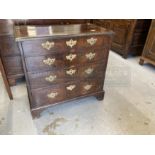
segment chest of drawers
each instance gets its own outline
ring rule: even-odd
[[[37,116],[42,110],[52,105],[79,98],[89,96],[95,96],[98,100],[102,100],[104,96],[103,86],[105,74],[109,51],[113,34],[113,32],[97,26],[90,24],[79,24],[77,25],[55,26],[21,26],[15,27],[15,37],[19,47],[21,54],[27,86],[30,103],[31,112],[33,116]]]

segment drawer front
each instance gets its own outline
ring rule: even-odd
[[[101,78],[94,80],[87,80],[83,82],[81,82],[80,87],[80,95],[85,95],[90,93],[94,93],[98,91],[102,91],[103,89],[103,79]]]
[[[19,51],[16,43],[13,36],[2,36],[4,37],[0,37],[0,47],[1,55],[4,56],[11,56],[20,55],[20,51]]]
[[[31,72],[35,71],[46,70],[52,70],[58,68],[64,68],[66,65],[66,67],[78,64],[78,60],[80,56],[81,55],[77,54],[67,53],[69,54],[65,54],[59,55],[60,54],[54,55],[43,56],[33,57],[29,57],[25,58],[27,69],[27,70]]]
[[[21,57],[19,56],[15,56],[17,57],[3,57],[3,61],[4,65],[7,75],[10,75],[23,74],[23,70]]]
[[[60,84],[54,85],[51,87],[39,89],[34,89],[32,90],[32,94],[34,101],[31,105],[31,108],[37,108],[37,107],[49,105],[59,102],[74,98],[84,95],[97,92],[97,91],[101,91],[103,86],[102,83],[102,79],[97,79],[93,80],[88,80],[81,82],[75,81],[59,85]]]
[[[68,52],[74,52],[84,48],[93,49],[97,47],[102,47],[105,45],[109,45],[110,41],[110,38],[107,36],[88,36],[90,37],[86,37],[80,38],[82,37],[76,37],[61,39],[50,39],[52,38],[46,39],[40,39],[36,40],[24,41],[22,44],[25,57],[26,56],[34,56],[51,54],[56,53],[62,53],[67,51]]]
[[[26,41],[22,43],[22,44],[24,51],[24,55],[27,56],[32,56],[43,55],[57,53],[62,53],[67,50],[73,49],[77,49],[81,45],[83,40],[78,38],[70,39],[54,39],[48,38],[50,39],[42,39]],[[70,44],[68,43],[69,41],[71,46],[67,45],[67,43]]]
[[[56,85],[54,86],[53,86],[49,88],[36,89],[32,90],[32,96],[34,101],[35,102],[31,103],[31,108],[36,108],[42,106],[44,106],[56,103],[57,102],[63,101],[65,98],[64,86],[60,85]]]
[[[98,49],[92,50],[87,52],[87,50],[83,50],[79,52],[72,53],[56,54],[43,56],[31,57],[27,57],[25,58],[27,69],[30,72],[40,71],[47,70],[52,70],[58,68],[64,68],[68,67],[75,66],[85,63],[100,62],[100,61],[105,62],[105,59],[108,53],[108,49],[106,48],[102,49]]]
[[[78,76],[80,79],[96,78],[103,77],[105,73],[105,65],[103,64],[88,64],[90,65],[86,65],[83,67],[79,67],[78,72],[79,73]]]
[[[65,84],[64,89],[66,95],[66,99],[71,99],[79,96],[80,94],[80,90],[79,92],[80,88],[79,90],[80,86],[80,83],[76,81],[72,81],[74,82],[65,83],[64,86]]]
[[[111,40],[112,39],[108,36],[104,35],[105,36],[101,35],[103,36],[89,36],[85,37],[81,40],[83,40],[82,44],[83,43],[80,47],[88,49],[91,49],[102,48],[110,44]]]
[[[105,65],[101,64],[89,64],[91,65],[86,65],[83,67],[84,66],[74,67],[67,68],[64,70],[65,69],[61,69],[45,72],[31,73],[28,73],[29,83],[30,81],[31,88],[39,88],[49,86],[57,83],[58,84],[68,82],[75,80],[76,81],[80,79],[82,80],[86,78],[94,78],[103,77],[105,68]]]
[[[64,81],[64,79],[65,75],[64,70],[60,69],[61,70],[53,71],[44,72],[34,73],[28,73],[28,76],[31,88],[39,88],[52,85],[56,83],[63,83]]]
[[[97,49],[91,49],[86,51],[82,53],[80,59],[80,63],[85,63],[98,62],[103,61],[101,62],[105,61],[105,57],[106,59],[108,52],[109,54],[109,51],[108,46],[107,48]]]
[[[64,65],[63,59],[62,55],[56,55],[54,56],[45,56],[31,57],[25,58],[26,65],[27,69],[27,71],[33,72],[34,71],[48,70],[52,70],[56,68],[57,67],[63,67]]]

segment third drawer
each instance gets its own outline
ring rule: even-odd
[[[30,83],[31,88],[39,88],[49,86],[58,83],[63,83],[75,80],[80,80],[88,78],[89,79],[94,78],[103,77],[105,73],[105,65],[103,64],[97,63],[99,64],[91,64],[83,66],[75,67],[71,67],[69,68],[56,70],[43,72],[38,72],[28,73],[28,76]]]

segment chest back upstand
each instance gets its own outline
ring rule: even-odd
[[[39,115],[41,111],[50,106],[67,101],[74,99],[77,99],[88,96],[95,96],[98,100],[102,100],[104,97],[104,92],[103,87],[106,68],[113,32],[97,26],[90,24],[78,24],[78,25],[44,26],[15,26],[15,37],[19,47],[21,54],[24,70],[30,103],[30,107],[33,118],[34,117]]]

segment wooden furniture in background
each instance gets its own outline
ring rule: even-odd
[[[78,24],[82,24],[89,23],[92,21],[89,19],[14,19],[16,20],[12,20],[14,21],[14,25],[17,25],[15,26],[20,25],[63,25]]]
[[[21,57],[20,53],[15,41],[13,31],[13,27],[19,25],[53,25],[74,24],[89,23],[90,21],[91,20],[83,19],[28,19],[24,20],[20,19],[19,20],[15,19],[13,20],[0,20],[0,53],[4,67],[9,83],[11,86],[15,85],[17,80],[23,78],[24,76],[23,68],[22,64]]]
[[[20,53],[17,46],[15,42],[13,29],[14,23],[14,21],[12,20],[0,20],[0,55],[2,59],[3,64],[10,86],[12,86],[16,84],[16,80],[21,78],[24,77],[23,69],[22,64]]]
[[[139,64],[142,65],[144,64],[144,60],[145,61],[154,65],[155,65],[155,20],[152,20],[152,21],[149,32],[147,38],[145,46],[141,57],[140,60]]]
[[[5,86],[10,99],[12,100],[13,98],[11,90],[7,79],[5,71],[3,67],[3,65],[0,57],[0,69],[2,76],[2,77],[4,81]]]
[[[104,96],[103,86],[104,82],[105,74],[109,52],[112,40],[113,32],[97,26],[90,24],[76,24],[78,25],[48,26],[16,26],[15,29],[16,40],[18,43],[21,53],[24,70],[28,91],[30,102],[30,107],[33,116],[39,115],[40,111],[52,105],[78,98],[89,96],[95,96],[98,100],[102,100]]]
[[[134,55],[141,55],[145,42],[150,25],[151,21],[150,19],[139,19],[135,20],[131,19],[130,20],[118,19],[105,19],[107,20],[101,19],[92,20],[94,21],[92,22],[98,25],[114,31],[115,33],[115,34],[112,45],[112,50],[120,54],[125,58],[127,58],[129,54]]]

